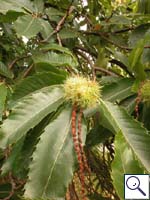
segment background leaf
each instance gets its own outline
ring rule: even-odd
[[[7,88],[4,83],[0,83],[0,122],[2,119],[2,117],[6,102],[7,92]]]
[[[12,79],[13,77],[13,73],[7,68],[5,64],[0,61],[0,75],[1,75],[8,78]]]
[[[65,54],[60,54],[52,52],[47,52],[49,53],[42,54],[42,53],[34,55],[33,58],[33,59],[36,64],[39,63],[43,63],[48,64],[52,66],[68,66],[73,67],[77,66],[77,62],[76,60],[72,58],[72,56]]]
[[[15,20],[14,27],[16,31],[19,36],[25,36],[26,38],[30,38],[34,36],[39,32],[40,32],[41,28],[41,25],[39,20],[38,17],[37,17],[30,15],[22,15],[24,16],[20,16],[16,21]]]
[[[34,9],[33,10],[33,5],[31,1],[27,0],[13,0],[15,1],[7,0],[1,0],[0,8],[0,12],[4,14],[5,14],[9,11],[11,10],[12,11],[21,12],[25,12],[24,8],[30,11],[31,13]]]

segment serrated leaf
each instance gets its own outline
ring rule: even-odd
[[[76,30],[65,28],[63,28],[60,32],[59,34],[61,39],[75,38],[76,38],[80,35],[79,34]]]
[[[100,123],[104,126],[109,129],[113,132],[116,133],[121,132],[121,133],[129,146],[130,146],[137,158],[145,168],[148,171],[150,171],[150,145],[150,136],[147,131],[139,122],[135,120],[122,108],[118,106],[108,102],[105,102],[101,100],[100,107],[101,119]]]
[[[65,54],[58,54],[54,52],[47,52],[49,53],[42,54],[42,53],[34,55],[33,58],[33,59],[36,64],[39,63],[45,63],[49,64],[53,66],[65,66],[65,65],[74,67],[77,66],[78,62],[77,64],[77,61],[72,58],[72,56]]]
[[[40,32],[42,35],[44,39],[48,37],[53,31],[53,29],[51,25],[46,21],[40,18],[39,20],[41,28]],[[52,40],[51,37],[50,40]]]
[[[1,126],[0,129],[0,134],[1,138],[0,143],[0,148],[4,148],[8,145],[16,142],[27,133],[30,129],[34,127],[45,117],[50,113],[56,110],[59,105],[63,103],[63,92],[61,87],[55,86],[50,86],[41,89],[33,93],[22,98],[22,101],[16,103],[16,105],[12,108],[12,112],[8,118],[4,122]]]
[[[28,0],[12,0],[14,1],[10,0],[1,0],[0,5],[0,12],[4,14],[5,14],[9,11],[11,10],[12,11],[21,12],[25,12],[25,9],[30,11],[30,12],[34,11],[32,2]]]
[[[136,46],[132,51],[129,56],[129,62],[131,70],[133,70],[133,69],[136,65],[138,63],[143,51],[145,43],[145,40],[143,39],[141,40],[140,40]]]
[[[111,24],[115,25],[119,24],[124,25],[122,24],[126,25],[130,25],[131,24],[131,20],[125,16],[121,15],[115,15],[111,18],[110,19],[108,22],[102,22],[102,25],[106,25],[107,26]]]
[[[23,14],[21,13],[20,13],[13,11],[9,11],[4,15],[5,14],[0,14],[0,22],[5,23],[10,23],[14,21],[21,15]]]
[[[60,74],[56,74],[52,72],[41,72],[43,73],[38,73],[28,77],[27,78],[22,80],[15,85],[14,92],[12,97],[12,101],[17,101],[21,98],[35,91],[47,86],[58,84],[62,84],[66,77]]]
[[[30,38],[34,36],[36,36],[37,33],[40,32],[41,28],[41,26],[39,18],[35,17],[31,15],[25,15],[18,17],[18,18],[14,23],[14,27],[16,31],[19,36],[24,36],[28,38]]]
[[[144,47],[147,42],[149,42],[150,38],[149,40],[149,32],[147,32],[144,37],[144,39],[141,39],[137,44],[133,50],[131,52],[129,56],[129,60],[130,68],[135,74],[135,76],[139,79],[143,81],[146,77],[145,69],[145,65],[142,64],[141,60],[142,60],[141,58],[143,53]]]
[[[129,64],[128,57],[124,54],[120,52],[114,51],[113,52],[113,53],[116,59],[118,60],[125,65],[125,66],[129,68]]]
[[[31,164],[28,177],[29,179],[25,186],[25,192],[24,196],[28,198],[35,199],[64,199],[68,185],[71,182],[75,168],[75,162],[74,155],[75,157],[73,146],[71,130],[71,112],[72,108],[66,108],[57,116],[55,120],[50,123],[45,129],[44,133],[42,134],[39,142],[33,155],[33,160]],[[47,166],[45,168],[45,161],[47,162]],[[84,131],[81,133],[86,134]]]
[[[124,99],[134,94],[133,93],[131,90],[133,83],[134,80],[132,79],[126,78],[122,78],[124,79],[120,79],[116,82],[110,84],[104,85],[102,92],[103,99],[108,101],[115,102],[119,102]]]
[[[13,73],[4,65],[5,64],[0,61],[0,75],[1,75],[8,78],[12,79],[13,77]]]
[[[53,73],[64,76],[67,76],[67,72],[63,70],[58,68],[59,67],[53,66],[52,65],[48,63],[44,63],[44,60],[43,62],[37,63],[35,65],[35,70],[37,73],[41,73],[48,72]]]
[[[113,181],[114,186],[121,200],[124,200],[124,174],[142,174],[144,173],[144,169],[142,169],[139,165],[138,161],[136,160],[133,152],[126,141],[123,135],[120,132],[116,135],[115,140],[115,157],[112,164],[112,173],[111,173]]]
[[[142,38],[144,38],[147,33],[150,29],[150,24],[149,24],[145,23],[147,24],[142,24],[135,28],[129,36],[128,42],[130,46],[134,48],[141,39]]]
[[[51,16],[56,16],[56,15],[60,16],[64,16],[64,13],[59,10],[52,7],[46,9],[46,14],[48,14],[51,19]]]
[[[42,0],[34,0],[34,6],[37,13],[43,12],[44,6],[44,1]]]
[[[14,176],[15,176],[22,179],[26,178],[29,166],[29,164],[31,161],[31,157],[33,152],[34,152],[36,144],[38,143],[40,135],[42,134],[44,129],[48,124],[52,118],[54,114],[52,112],[51,114],[47,116],[35,127],[28,132],[26,136],[22,137],[18,142],[14,144],[12,150],[10,154],[4,163],[1,169],[2,172],[0,173],[3,175],[7,174],[8,172],[12,172]]]
[[[16,158],[17,160],[20,155],[20,152],[24,143],[25,137],[22,137],[14,146],[9,157],[8,158],[4,163],[1,169],[2,172],[0,173],[3,175],[7,174],[9,171],[13,171],[13,168],[15,168],[15,164]]]
[[[59,52],[67,54],[73,57],[74,57],[71,51],[67,48],[54,43],[52,44],[50,44],[42,46],[41,49],[44,50],[48,51],[51,50],[59,51]]]
[[[4,83],[0,83],[0,121],[2,120],[3,110],[4,112],[6,98],[7,96],[7,88]]]

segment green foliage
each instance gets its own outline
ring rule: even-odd
[[[3,112],[5,108],[7,93],[7,88],[5,84],[3,83],[1,83],[0,86],[0,121],[2,121]]]
[[[4,124],[1,126],[0,133],[1,137],[0,146],[1,148],[5,148],[8,145],[16,142],[28,132],[26,131],[28,131],[35,126],[45,117],[51,112],[55,111],[57,108],[62,102],[63,93],[61,89],[55,86],[50,86],[41,89],[24,97],[21,101],[16,103],[16,104],[12,109],[12,114],[6,119]]]
[[[39,142],[36,147],[36,149],[34,153],[32,162],[30,166],[29,175],[29,180],[25,186],[25,196],[32,199],[39,198],[45,199],[52,198],[63,198],[65,195],[67,186],[71,180],[73,176],[74,168],[74,157],[73,144],[70,131],[71,131],[71,109],[67,108],[62,111],[59,116],[58,116],[45,128],[44,132],[40,138]],[[45,160],[47,162],[47,166],[45,169]],[[52,147],[55,143],[55,148]]]
[[[81,195],[82,181],[78,176],[82,170],[81,163],[77,164],[77,158],[74,149],[73,141],[77,140],[70,135],[76,130],[76,134],[80,134],[80,130],[82,126],[81,137],[78,141],[81,151],[83,146],[91,171],[89,175],[85,169],[85,182],[88,199],[108,199],[123,200],[123,178],[125,173],[150,173],[150,134],[149,115],[150,107],[148,103],[149,93],[149,85],[141,86],[149,82],[150,76],[150,41],[149,37],[150,27],[149,19],[150,9],[150,0],[144,0],[133,1],[129,0],[116,1],[105,0],[83,1],[57,0],[1,0],[0,5],[0,134],[0,169],[1,173],[0,184],[0,199],[8,199],[17,200],[22,199],[65,200],[69,194],[71,200],[78,196],[79,200],[83,199]],[[90,108],[80,111],[79,107],[76,107],[76,114],[73,106],[65,99],[64,86],[65,80],[70,77],[79,76],[96,81],[102,88],[102,94],[95,95],[100,99],[100,104],[92,104]],[[91,193],[88,191],[91,184],[95,192]],[[68,96],[68,100],[73,96],[74,92]],[[79,117],[81,113],[86,122]],[[89,186],[88,177],[92,178]],[[83,85],[77,88],[79,92]],[[76,93],[77,97],[82,94]]]
[[[3,77],[11,78],[9,79],[13,78],[13,73],[4,65],[5,64],[0,61],[0,75],[5,76]]]
[[[132,149],[129,147],[122,134],[120,132],[116,135],[115,140],[115,158],[112,165],[112,177],[114,184],[115,187],[118,194],[122,200],[124,199],[124,176],[121,175],[123,174],[143,174],[144,172],[144,171],[140,165],[139,167],[139,164],[133,153]]]
[[[14,27],[19,37],[20,36],[24,36],[28,38],[30,38],[34,36],[39,32],[40,32],[40,31],[42,27],[41,27],[39,19],[31,15],[22,15],[24,16],[20,16],[16,21],[15,20]]]
[[[111,104],[113,103],[105,102],[101,101],[100,110],[101,115],[102,117],[100,123],[108,128],[115,133],[121,133],[129,146],[131,147],[134,152],[136,156],[143,165],[147,171],[150,171],[150,156],[149,158],[150,150],[149,146],[150,140],[150,135],[149,135],[147,130],[138,122],[128,115],[124,109],[118,107],[118,106]]]

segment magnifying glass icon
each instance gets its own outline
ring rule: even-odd
[[[144,196],[146,196],[146,194],[140,187],[140,181],[138,177],[134,176],[130,176],[126,181],[126,186],[131,190],[137,190]]]

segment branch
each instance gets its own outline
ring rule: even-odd
[[[113,59],[108,62],[118,65],[120,67],[128,74],[132,77],[135,77],[133,75],[124,64],[119,61],[115,59]]]
[[[113,45],[119,48],[126,50],[132,50],[133,48],[125,46],[123,46],[119,44],[118,44],[113,41],[109,39],[109,35],[106,36],[102,33],[98,32],[94,32],[82,31],[83,34],[86,34],[100,36],[101,37],[108,42]]]
[[[96,76],[95,72],[94,65],[89,56],[86,56],[88,55],[83,52],[79,50],[76,50],[77,53],[86,60],[88,61],[88,63],[90,66],[92,70],[92,73],[94,80]]]
[[[80,50],[85,52],[97,58],[97,54],[93,52],[89,52],[89,49],[85,49],[88,47],[85,48],[81,46],[75,46],[74,49],[76,50]]]
[[[103,68],[99,67],[100,66],[95,66],[90,59],[86,54],[78,50],[76,50],[78,54],[84,58],[86,60],[87,60],[91,67],[93,76],[95,79],[96,75],[95,72],[98,71],[99,71],[106,74],[106,75],[113,76],[117,76],[118,78],[118,74],[115,74],[115,73]]]
[[[23,75],[23,78],[27,77],[30,72],[32,69],[34,64],[32,63],[29,67],[28,69],[27,67],[27,69]]]
[[[9,65],[8,68],[11,69],[12,69],[15,63],[21,60],[32,56],[33,55],[29,54],[28,55],[20,57],[15,58]]]
[[[71,4],[67,10],[66,14],[64,15],[58,23],[55,29],[47,38],[42,41],[43,43],[48,41],[52,35],[57,34],[62,28],[65,22],[68,17],[72,12],[74,10],[74,6],[72,6],[72,2]]]
[[[102,38],[111,44],[121,49],[128,50],[133,50],[134,48],[133,47],[129,47],[118,44],[113,41],[109,39],[109,35],[105,36],[104,33],[98,32],[94,32],[84,31],[80,31],[81,33],[89,35],[94,35],[102,37]],[[150,45],[146,45],[146,46],[143,47],[145,48],[150,48]]]
[[[118,77],[118,74],[115,74],[115,73],[103,68],[97,66],[96,68],[96,66],[94,67],[95,71],[99,71],[107,75],[112,76]]]
[[[116,31],[112,32],[112,34],[118,34],[130,31],[130,30],[134,30],[136,28],[134,27],[130,27]]]

